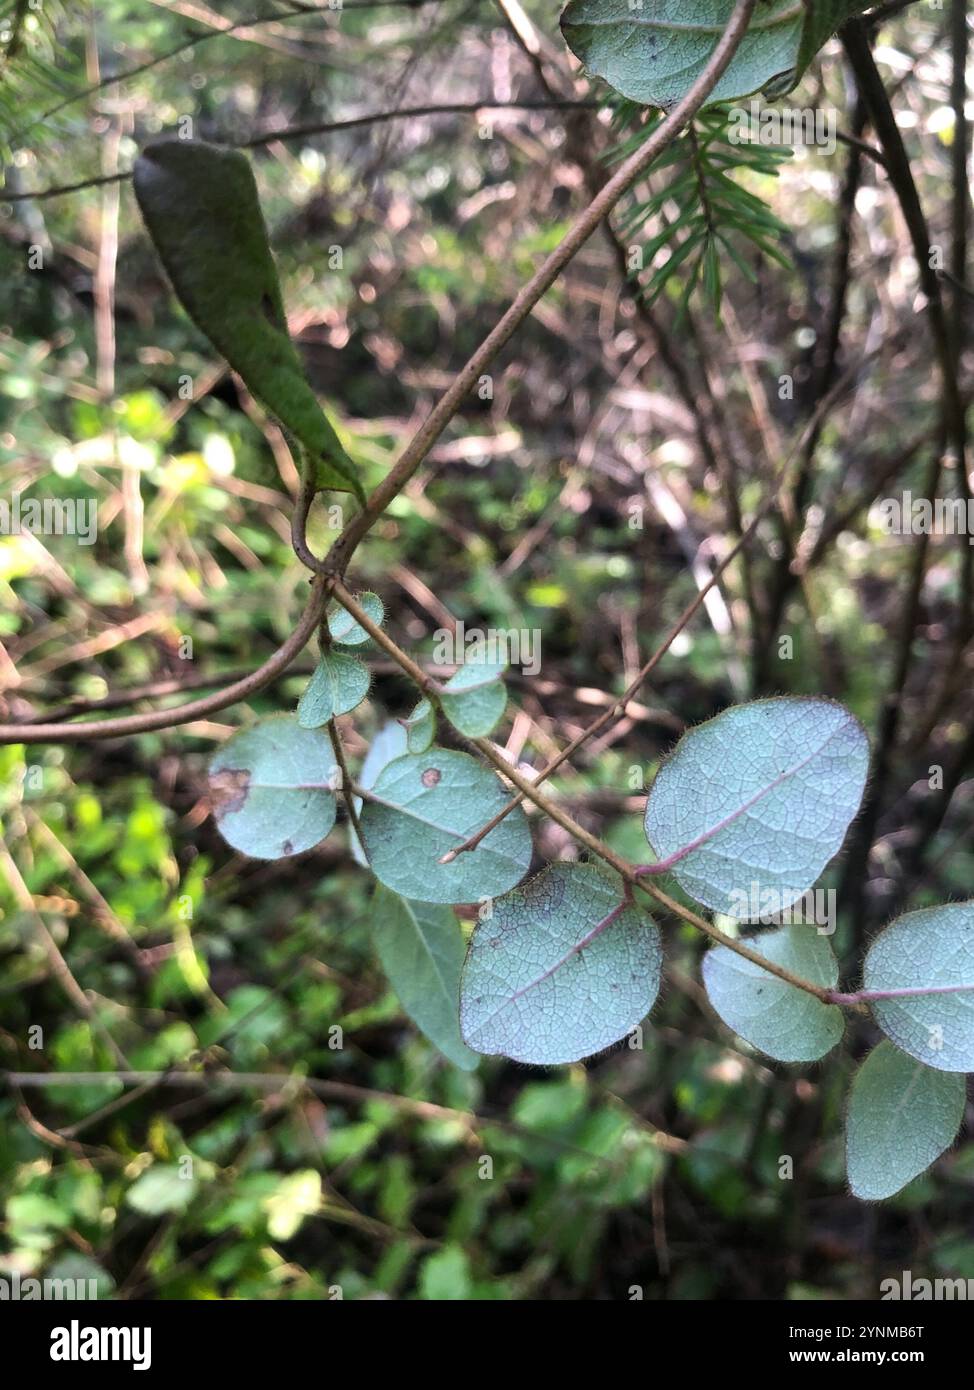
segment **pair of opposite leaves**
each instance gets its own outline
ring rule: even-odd
[[[147,147],[136,161],[133,176],[134,190],[147,229],[177,295],[192,320],[245,383],[248,389],[298,443],[316,487],[351,492],[364,502],[364,490],[338,434],[318,404],[289,335],[279,282],[250,164],[241,152],[200,142],[167,138]]]

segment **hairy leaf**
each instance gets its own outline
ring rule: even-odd
[[[334,716],[346,713],[357,707],[368,693],[371,677],[368,668],[357,657],[335,651],[325,651],[322,656],[298,704],[297,715],[299,723],[306,728],[319,728]]]
[[[382,770],[372,789],[381,802],[366,800],[360,820],[370,864],[379,881],[400,894],[426,902],[467,903],[506,892],[525,874],[531,859],[531,839],[526,819],[519,806],[474,848],[445,866],[437,860],[464,841],[508,802],[508,793],[495,775],[467,754],[434,747],[422,754],[397,758]]]
[[[658,994],[662,956],[658,927],[636,906],[626,907],[608,926],[598,929],[620,904],[621,886],[591,865],[555,863],[517,890],[495,900],[474,931],[461,981],[460,1026],[465,1042],[479,1051],[539,1065],[569,1063],[602,1050],[623,1037],[650,1011]]]
[[[860,803],[868,766],[868,740],[857,720],[840,705],[821,699],[790,697],[760,700],[734,707],[685,734],[659,772],[650,790],[645,819],[647,840],[687,893],[710,908],[742,920],[755,915],[751,903],[773,901],[776,911],[784,911],[814,883],[824,867],[837,852]]]
[[[407,748],[410,753],[424,753],[432,744],[436,733],[435,715],[429,701],[424,698],[419,702],[406,721],[404,720]]]
[[[947,1072],[974,1071],[974,901],[919,910],[905,914],[888,926],[874,941],[866,957],[863,973],[863,988],[872,991],[929,989],[935,992],[871,1001],[871,1008],[880,1027],[899,1048],[930,1067]]]
[[[446,683],[442,696],[443,709],[452,724],[461,732],[472,738],[485,736],[492,731],[503,715],[507,702],[507,693],[501,677],[507,665],[506,661],[474,661],[463,664]]]
[[[317,486],[353,492],[364,502],[364,492],[352,462],[314,396],[288,332],[283,301],[250,163],[242,152],[197,141],[164,139],[146,147],[134,164],[134,190],[146,226],[175,291],[191,319],[238,374],[250,390],[299,443],[314,464]]]
[[[560,19],[566,43],[591,73],[602,78],[621,95],[648,107],[669,108],[681,99],[702,72],[733,12],[735,0],[570,0]],[[868,8],[867,0],[773,0],[756,5],[745,36],[708,99],[708,105],[736,99],[762,90],[769,96],[781,96],[794,87],[823,43],[847,18]]]
[[[329,631],[333,641],[342,645],[359,645],[369,640],[369,634],[352,616],[345,608],[336,603],[330,607],[327,617]],[[357,595],[357,601],[369,617],[376,625],[381,627],[384,616],[384,606],[378,595],[370,591]]]
[[[954,1142],[963,1114],[966,1090],[963,1077],[934,1071],[901,1052],[889,1042],[883,1041],[869,1054],[854,1077],[849,1097],[846,1125],[847,1172],[852,1193],[862,1199],[876,1201],[893,1196],[934,1162]]]
[[[336,800],[331,784],[335,772],[334,755],[328,739],[318,731],[302,728],[292,716],[278,714],[231,736],[216,753],[209,766],[209,800],[221,834],[233,848],[254,858],[275,859],[301,853],[319,843],[332,830],[336,817]]]
[[[460,974],[464,956],[464,944],[460,927],[450,907],[407,899],[379,885],[372,902],[373,937],[379,958],[404,1010],[427,1037],[454,1064],[468,1071],[476,1067],[479,1058],[461,1040],[458,1019]]]
[[[826,1055],[843,1036],[844,1022],[842,1011],[787,983],[725,947],[716,946],[703,957],[702,972],[709,1000],[723,1021],[742,1038],[770,1056],[784,1062],[814,1061]],[[838,982],[838,966],[829,941],[811,926],[791,924],[750,939],[747,944],[770,961],[823,988],[834,989]]]

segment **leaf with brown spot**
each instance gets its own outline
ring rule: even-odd
[[[221,834],[234,849],[258,859],[276,859],[304,852],[323,840],[335,824],[336,812],[334,755],[329,739],[318,730],[303,729],[291,715],[271,717],[233,735],[216,753],[209,768],[209,793]]]
[[[404,896],[425,902],[452,903],[476,902],[506,891],[519,881],[529,867],[531,856],[530,831],[520,806],[491,831],[477,847],[445,865],[438,862],[448,850],[454,849],[507,804],[507,791],[495,774],[468,754],[437,748],[434,752],[396,758],[385,766],[372,788],[379,801],[366,799],[359,820],[372,871],[383,884]]]
[[[210,775],[209,782],[209,801],[214,814],[219,821],[225,815],[241,810],[245,804],[250,782],[250,774],[246,769],[234,768],[225,768]]]

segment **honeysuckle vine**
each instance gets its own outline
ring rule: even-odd
[[[774,509],[795,524],[790,470],[862,363],[833,383],[771,477],[753,517],[623,693],[537,772],[526,774],[490,738],[506,709],[505,661],[493,652],[446,675],[431,672],[387,633],[381,599],[349,588],[346,575],[358,547],[410,481],[495,358],[622,197],[667,155],[697,114],[760,89],[771,96],[791,90],[830,33],[864,6],[852,0],[773,1],[756,12],[753,0],[707,0],[691,24],[679,22],[680,0],[641,18],[625,0],[571,0],[561,22],[572,51],[622,95],[661,110],[509,305],[370,495],[339,429],[320,408],[293,343],[249,159],[240,150],[169,138],[146,147],[134,167],[133,186],[147,231],[186,312],[288,434],[302,465],[292,529],[293,551],[310,573],[308,598],[294,631],[266,663],[217,692],[174,707],[77,723],[71,718],[0,726],[0,743],[82,742],[173,728],[247,699],[282,674],[317,634],[319,660],[297,707],[243,727],[223,743],[209,765],[209,804],[225,841],[255,859],[283,859],[311,850],[334,830],[342,804],[353,855],[377,879],[372,908],[378,954],[405,1008],[450,1063],[469,1070],[486,1054],[542,1066],[575,1062],[632,1037],[657,1000],[663,971],[663,935],[651,912],[660,909],[710,939],[701,969],[707,997],[719,1019],[754,1048],[785,1064],[820,1061],[842,1041],[846,1012],[870,1019],[885,1037],[858,1068],[851,1088],[847,1129],[848,1171],[854,1193],[869,1200],[890,1196],[941,1154],[956,1136],[963,1109],[965,1073],[974,1069],[974,902],[949,904],[900,915],[869,946],[859,990],[840,989],[839,967],[823,923],[792,915],[840,851],[864,797],[870,761],[869,738],[854,714],[823,696],[784,696],[735,705],[683,734],[648,788],[644,823],[648,863],[631,863],[582,825],[542,785],[590,739],[621,716],[714,587]],[[371,646],[384,653],[417,689],[413,713],[380,729],[360,769],[351,771],[338,722],[366,699],[371,675],[361,653]],[[315,555],[306,533],[315,498],[326,489],[347,493],[358,505],[325,556]],[[561,827],[587,859],[552,863],[532,874],[534,848],[524,802]],[[712,286],[720,217],[741,203],[711,200],[700,140],[690,131],[691,164],[705,203],[707,245],[702,273]],[[471,904],[479,909],[466,951],[453,908]],[[963,456],[963,431],[953,390],[949,423]],[[767,915],[774,925],[744,940],[737,932]],[[720,120],[709,116],[706,145],[719,144]],[[954,365],[937,329],[944,379]],[[897,1102],[896,1128],[883,1117],[891,1095]],[[761,36],[771,29],[779,40],[770,56]]]

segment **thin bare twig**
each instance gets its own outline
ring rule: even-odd
[[[596,102],[581,100],[552,100],[522,101],[478,101],[421,105],[365,114],[349,118],[279,128],[244,140],[232,140],[227,142],[232,148],[251,149],[316,135],[325,135],[401,119],[451,114],[474,114],[482,110],[506,109],[515,110],[533,110],[595,108]],[[92,177],[71,183],[33,190],[13,192],[0,191],[0,201],[10,202],[39,201],[128,180],[132,177],[132,169]]]

